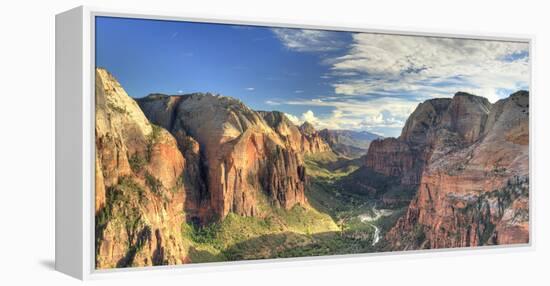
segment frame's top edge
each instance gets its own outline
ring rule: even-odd
[[[428,28],[419,28],[413,27],[407,28],[396,26],[372,25],[361,24],[359,27],[356,23],[348,24],[344,23],[340,24],[325,22],[304,23],[297,19],[288,20],[288,19],[259,18],[247,17],[231,18],[222,15],[192,14],[181,12],[164,12],[152,11],[146,12],[127,9],[122,10],[118,9],[109,9],[87,6],[79,6],[92,17],[112,17],[172,21],[183,21],[205,23],[255,26],[262,27],[295,28],[348,32],[385,34],[409,36],[416,36],[450,38],[480,40],[501,41],[531,43],[535,35],[517,34],[487,33],[476,31],[453,31]]]
[[[65,10],[63,10],[55,14],[55,16],[60,16],[65,14],[72,13],[76,11],[84,11],[86,7],[82,5],[69,9]]]

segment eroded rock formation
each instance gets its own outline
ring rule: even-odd
[[[528,208],[529,176],[528,140],[529,136],[529,96],[527,91],[520,91],[492,105],[484,98],[462,93],[457,93],[445,109],[442,105],[438,117],[425,117],[427,124],[416,124],[414,120],[408,121],[401,138],[410,142],[419,142],[427,145],[426,160],[422,173],[418,193],[410,204],[406,213],[386,236],[392,249],[406,249],[459,247],[511,243],[527,243],[529,239],[529,212]],[[429,134],[425,138],[422,134]]]
[[[305,204],[306,200],[304,195],[305,171],[303,164],[302,153],[312,149],[304,150],[300,142],[302,135],[294,125],[290,124],[284,115],[274,113],[270,115],[255,112],[236,99],[210,94],[191,94],[178,96],[151,95],[138,101],[149,120],[169,130],[175,137],[183,153],[187,155],[188,149],[198,149],[192,157],[197,159],[195,164],[187,168],[202,174],[199,178],[204,178],[200,183],[198,179],[195,185],[204,185],[204,192],[193,195],[194,201],[188,209],[194,218],[202,222],[223,218],[230,212],[248,216],[262,216],[262,205],[268,204],[289,209],[296,204]],[[189,141],[193,141],[193,148],[188,148]]]
[[[171,264],[180,264],[187,261],[187,251],[180,238],[179,229],[184,221],[183,210],[183,203],[185,199],[185,190],[181,182],[185,161],[177,146],[176,141],[167,131],[159,127],[151,125],[135,101],[129,97],[116,80],[106,70],[96,69],[96,160],[95,164],[96,206],[96,267],[103,268]]]
[[[286,145],[295,151],[306,155],[324,152],[331,152],[332,150],[325,140],[321,137],[319,132],[315,129],[313,125],[308,122],[304,122],[301,126],[297,126],[288,119],[282,112],[276,111],[257,111],[263,117],[266,122],[279,136]]]

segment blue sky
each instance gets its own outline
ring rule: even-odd
[[[493,102],[518,89],[528,89],[528,45],[520,43],[435,38],[293,29],[133,19],[98,17],[96,21],[96,65],[107,69],[118,79],[131,97],[142,97],[151,93],[182,94],[194,92],[211,92],[238,98],[255,110],[277,110],[285,112],[289,118],[298,124],[306,120],[320,128],[366,130],[388,136],[398,136],[406,119],[418,103],[433,97],[450,97],[457,91],[467,91],[487,97]]]

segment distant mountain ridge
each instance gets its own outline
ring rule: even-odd
[[[322,138],[330,145],[333,151],[341,155],[352,159],[360,157],[366,154],[372,141],[383,138],[382,136],[366,131],[337,130],[322,129],[319,133]]]

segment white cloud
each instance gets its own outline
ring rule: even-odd
[[[335,93],[349,95],[361,95],[388,91],[419,94],[435,97],[450,96],[459,90],[469,92],[486,97],[493,101],[498,98],[497,89],[515,90],[527,87],[529,79],[528,44],[511,42],[407,36],[359,33],[353,35],[353,44],[347,54],[330,60],[332,64],[331,69],[335,75],[346,73],[357,73],[362,76],[351,77],[333,84]]]
[[[245,90],[249,91],[253,91],[256,89],[253,87],[248,87],[246,88],[245,89]]]
[[[294,123],[299,125],[306,121],[314,125],[318,130],[326,128],[331,129],[370,130],[377,128],[393,129],[399,131],[403,126],[408,116],[416,107],[417,103],[412,101],[405,101],[394,98],[380,98],[367,101],[347,100],[349,101],[334,101],[317,99],[311,100],[298,100],[282,102],[278,104],[295,105],[309,107],[329,107],[333,108],[331,113],[323,115],[317,115],[310,109],[298,116],[286,113],[288,118]]]
[[[337,51],[344,53],[338,56],[326,56],[320,59],[320,64],[327,66],[330,71],[320,76],[325,82],[331,85],[336,96],[304,100],[274,101],[269,104],[301,105],[307,109],[306,113],[293,115],[293,122],[302,122],[307,119],[317,128],[377,130],[387,136],[386,130],[391,130],[392,135],[396,135],[418,103],[429,97],[450,97],[460,90],[485,97],[494,102],[517,90],[529,88],[529,47],[527,43],[463,39],[356,33],[352,34],[352,42],[346,44],[327,32],[311,30],[287,29],[272,30],[288,49],[303,52]],[[314,114],[315,106],[332,108],[332,113]]]
[[[292,50],[303,52],[323,52],[336,50],[341,48],[346,44],[342,41],[335,38],[336,32],[323,31],[319,30],[293,29],[291,28],[274,28],[272,31],[285,47]]]
[[[318,124],[319,119],[317,118],[311,110],[308,110],[308,111],[302,114],[302,120],[314,124]]]
[[[285,113],[286,117],[293,123],[296,125],[299,125],[303,123],[303,121],[299,118],[296,116],[289,113]]]

